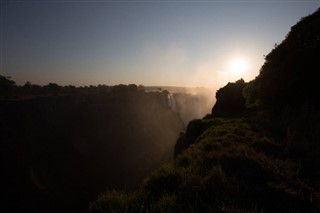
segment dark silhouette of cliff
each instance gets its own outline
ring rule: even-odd
[[[274,48],[265,58],[265,62],[260,71],[259,76],[248,85],[245,92],[248,107],[259,107],[262,116],[261,120],[266,122],[271,127],[285,135],[288,140],[286,145],[289,150],[312,158],[318,159],[320,152],[320,129],[319,124],[320,106],[319,85],[318,73],[320,69],[319,59],[320,43],[320,9],[313,14],[301,19],[301,21],[292,27],[285,40]]]
[[[246,84],[243,79],[241,79],[233,83],[229,83],[225,86],[224,87],[219,89],[216,93],[216,102],[213,108],[212,109],[212,115],[215,116],[238,115],[246,111],[245,103],[245,99],[243,96],[243,89],[245,88]]]
[[[313,107],[318,107],[320,98],[317,91],[318,89],[318,79],[316,76],[320,66],[317,62],[319,60],[320,38],[320,14],[319,10],[313,14],[301,19],[301,21],[292,27],[285,40],[274,48],[265,58],[265,62],[260,71],[260,73],[254,81],[250,82],[248,95],[249,103],[250,104],[258,103],[262,108],[275,110],[278,111],[284,110],[285,108],[294,106],[297,110],[307,104]]]

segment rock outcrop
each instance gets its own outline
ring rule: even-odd
[[[246,85],[246,84],[242,78],[234,83],[229,83],[225,86],[224,87],[219,89],[216,93],[216,102],[213,108],[212,109],[212,115],[214,116],[229,115],[233,115],[240,114],[246,111],[245,103],[245,99],[243,95],[243,90]]]

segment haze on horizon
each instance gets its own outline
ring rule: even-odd
[[[227,83],[242,78],[246,81],[254,79],[264,61],[264,55],[268,54],[274,47],[275,43],[279,43],[284,39],[290,28],[303,17],[308,15],[315,11],[320,5],[319,1],[194,1],[155,1],[151,0],[141,1],[62,1],[49,0],[45,1],[10,1],[2,0],[0,4],[1,18],[1,48],[0,75],[11,76],[18,84],[22,85],[27,81],[36,84],[44,85],[53,82],[62,85],[90,85],[105,84],[109,85],[134,83],[149,86],[188,86],[221,87]]]

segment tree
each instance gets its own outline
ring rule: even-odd
[[[16,85],[15,81],[11,80],[11,77],[9,76],[5,77],[5,76],[0,75],[0,95],[8,95],[12,90],[15,86]]]

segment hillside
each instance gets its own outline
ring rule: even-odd
[[[304,18],[292,28],[283,42],[275,47],[266,57],[266,61],[256,79],[247,84],[241,80],[227,85],[216,93],[217,102],[209,116],[189,123],[186,132],[181,135],[176,145],[174,161],[164,165],[146,178],[140,189],[132,193],[124,193],[120,191],[111,191],[103,193],[90,205],[90,212],[94,213],[99,212],[271,212],[320,212],[320,156],[320,131],[319,126],[320,105],[316,75],[320,68],[318,63],[320,48],[320,9],[313,14]]]

